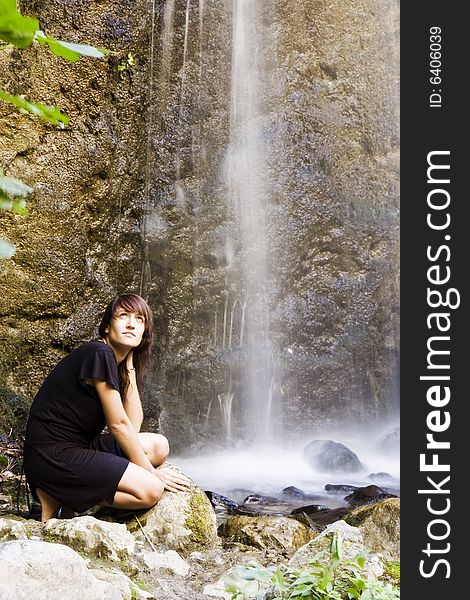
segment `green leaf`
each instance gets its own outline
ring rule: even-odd
[[[21,181],[15,178],[0,175],[0,190],[12,196],[19,196],[24,197],[33,191],[33,188],[25,184]]]
[[[21,15],[16,6],[16,0],[1,0],[0,5],[0,39],[10,43],[19,48],[26,48],[32,44],[36,31],[39,26],[38,20],[34,18]]]
[[[13,200],[3,192],[0,192],[0,209],[5,210],[11,211],[13,207]]]
[[[26,205],[26,201],[23,199],[12,199],[3,192],[0,191],[0,210],[7,210],[19,215],[22,216],[26,215],[28,211]]]
[[[38,30],[35,34],[35,39],[43,46],[47,45],[54,54],[71,62],[75,62],[79,60],[81,56],[86,56],[98,58],[101,58],[105,55],[105,51],[89,45],[71,43],[58,40],[49,36],[46,36],[42,31]]]
[[[0,239],[0,259],[9,259],[15,254],[16,250],[15,246],[6,240]]]
[[[69,124],[70,120],[68,116],[61,112],[59,108],[45,105],[41,103],[33,103],[26,100],[20,96],[13,96],[0,89],[0,98],[15,105],[21,110],[31,113],[48,122],[61,128],[63,128]]]

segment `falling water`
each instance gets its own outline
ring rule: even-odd
[[[265,438],[270,434],[271,424],[272,391],[275,378],[269,318],[267,275],[267,236],[266,225],[267,191],[265,182],[264,149],[260,133],[261,95],[260,78],[262,67],[258,48],[261,34],[256,25],[258,20],[257,6],[248,0],[233,0],[232,11],[233,26],[230,122],[230,142],[226,158],[226,181],[228,193],[228,205],[233,214],[234,230],[233,235],[238,244],[238,269],[239,305],[243,306],[244,332],[240,329],[240,339],[244,335],[242,347],[244,374],[241,387],[245,431],[251,439]],[[231,298],[233,310],[238,299]],[[224,343],[227,318],[224,318]]]
[[[178,121],[179,125],[179,129],[181,132],[182,127],[185,102],[186,71],[186,66],[188,43],[189,28],[190,0],[187,0],[186,4],[185,15],[184,37],[183,48],[183,63],[181,69],[181,81],[179,107],[179,117]],[[179,145],[176,151],[176,160],[175,175],[177,181],[181,178],[181,147]]]
[[[167,89],[169,82],[172,60],[173,30],[174,8],[175,0],[167,0],[165,4],[163,16],[162,49],[160,70],[159,71],[159,83],[162,105],[166,97]]]

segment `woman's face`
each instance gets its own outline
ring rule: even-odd
[[[118,308],[113,317],[110,324],[106,330],[106,339],[111,346],[132,349],[137,347],[141,343],[145,328],[145,317],[139,313],[132,312],[123,308]]]

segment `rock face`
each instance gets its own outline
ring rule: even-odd
[[[96,579],[88,569],[85,560],[78,554],[67,546],[40,541],[23,540],[5,542],[0,544],[0,579],[1,583],[0,600],[29,600],[33,598],[40,600],[48,600],[52,598],[67,598],[67,600],[83,600],[84,595],[95,600],[122,600],[124,597],[120,591],[109,583]]]
[[[226,155],[231,141],[232,3],[191,3],[186,19],[186,2],[178,0],[152,15],[148,1],[108,0],[87,4],[57,0],[46,3],[24,0],[20,5],[25,14],[34,12],[43,30],[61,39],[107,47],[115,52],[102,60],[84,58],[72,65],[40,48],[1,51],[0,66],[6,91],[58,106],[71,117],[71,125],[61,131],[0,102],[0,161],[7,174],[34,186],[29,215],[23,218],[1,212],[0,235],[17,244],[16,257],[0,265],[4,293],[0,299],[0,399],[1,429],[6,433],[23,414],[47,372],[68,350],[94,335],[101,310],[115,292],[141,291],[151,302],[157,321],[156,371],[143,393],[149,429],[161,426],[176,451],[197,442],[220,441],[221,436],[241,435],[246,428],[240,386],[247,362],[240,333],[246,292],[240,282],[239,241],[233,234],[234,216],[227,207]],[[312,2],[308,0],[271,0],[263,4],[256,26],[261,73],[257,112],[252,121],[261,138],[268,204],[265,216],[267,245],[265,297],[269,308],[273,361],[280,366],[270,392],[277,409],[277,425],[308,432],[327,423],[381,421],[396,413],[398,382],[398,4],[391,0]],[[223,399],[231,399],[231,432],[227,430]],[[152,29],[154,46],[149,53]]]
[[[131,12],[127,0],[87,3],[87,9],[80,3],[56,0],[46,3],[26,0],[18,4],[22,11],[38,18],[42,30],[55,37],[72,42],[93,44],[114,51],[103,59],[82,58],[73,65],[36,44],[30,49],[1,51],[2,87],[12,94],[24,94],[32,100],[58,106],[72,119],[68,128],[59,129],[32,116],[20,114],[12,105],[0,101],[0,165],[8,176],[19,178],[35,189],[29,200],[30,212],[24,219],[1,210],[0,215],[0,236],[16,244],[18,250],[12,260],[0,262],[2,286],[9,291],[0,297],[1,324],[0,329],[0,430],[7,432],[23,414],[46,374],[65,353],[79,343],[94,336],[99,314],[116,291],[138,290],[140,267],[140,221],[144,190],[148,89],[147,64],[149,36],[148,3],[142,0],[133,3]],[[125,62],[129,51],[137,58],[135,68]],[[127,67],[123,70],[117,70],[122,60]]]

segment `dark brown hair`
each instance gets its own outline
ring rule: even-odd
[[[106,330],[110,325],[112,320],[117,312],[122,309],[142,315],[145,319],[145,327],[141,342],[137,347],[133,349],[133,363],[136,373],[137,384],[140,386],[143,381],[145,375],[151,367],[152,359],[153,331],[153,317],[151,309],[143,298],[136,294],[122,294],[112,300],[106,308],[99,326],[99,336],[105,340],[107,335]],[[126,360],[123,360],[119,366],[118,371],[123,395],[129,386],[129,378],[126,366]]]

